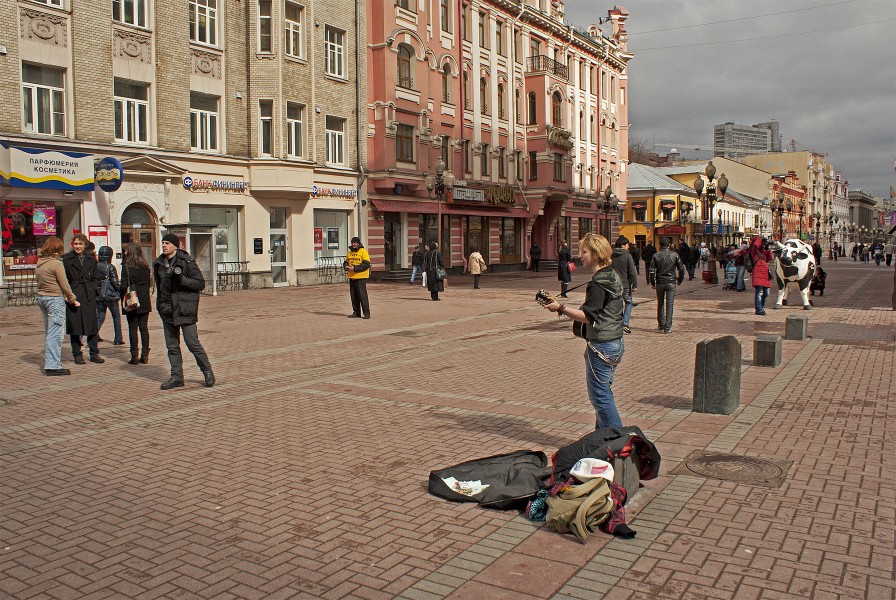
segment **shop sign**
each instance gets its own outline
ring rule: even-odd
[[[706,223],[704,233],[708,235],[714,234],[718,234],[723,233],[723,226],[719,224],[715,224],[711,225]]]
[[[323,249],[323,228],[319,227],[315,227],[313,230],[313,236],[314,250],[318,251]]]
[[[123,168],[121,162],[117,159],[113,157],[105,157],[97,163],[95,174],[95,181],[97,186],[104,191],[109,192],[117,191],[120,187],[123,179]]]
[[[97,249],[108,244],[108,226],[88,226],[88,239],[96,245]]]
[[[484,191],[480,189],[460,188],[455,187],[451,191],[451,199],[454,201],[484,203],[485,201],[485,195]]]
[[[94,171],[93,156],[86,153],[54,151],[31,148],[9,146],[8,144],[0,143],[0,180],[14,187],[86,191],[92,191],[94,187]]]
[[[893,211],[881,212],[879,219],[881,226],[887,226],[896,225],[896,212]]]
[[[593,205],[590,202],[574,201],[572,203],[573,208],[574,207],[588,209],[593,209]]]
[[[657,233],[660,234],[679,235],[685,233],[684,227],[675,225],[673,226],[668,226],[657,228]]]
[[[486,198],[486,202],[493,204],[515,204],[515,191],[513,186],[509,185],[503,185],[505,186],[500,186],[489,188]]]
[[[574,144],[572,140],[572,132],[559,127],[552,127],[548,134],[548,143],[554,145],[559,146],[568,150],[572,148]]]
[[[253,238],[253,246],[254,254],[257,255],[263,254],[263,238]]]
[[[327,249],[339,249],[340,232],[339,228],[327,228]]]
[[[57,234],[56,221],[56,209],[54,204],[46,203],[37,203],[33,205],[32,222],[32,231],[34,236],[53,236]]]
[[[312,198],[330,197],[337,198],[347,198],[352,199],[357,196],[357,190],[353,188],[339,188],[325,187],[313,185],[311,194]]]
[[[230,191],[242,193],[247,191],[249,186],[249,182],[242,180],[218,180],[196,179],[188,175],[183,177],[183,187],[191,192],[208,191]]]

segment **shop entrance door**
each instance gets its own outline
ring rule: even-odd
[[[150,211],[141,204],[133,204],[124,211],[121,218],[121,249],[131,243],[137,243],[140,247],[147,262],[151,264],[159,253],[156,248],[156,223]]]
[[[401,246],[401,226],[399,213],[385,213],[384,220],[384,258],[385,270],[389,271],[401,268],[400,250]]]
[[[288,254],[287,249],[287,210],[284,208],[270,208],[270,251],[273,287],[281,287],[289,285],[289,281],[287,265]]]

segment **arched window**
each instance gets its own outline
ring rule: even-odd
[[[563,127],[562,118],[562,97],[559,91],[555,91],[552,97],[552,125],[559,127]]]
[[[536,95],[533,91],[528,94],[528,124],[533,125],[537,124],[537,104]]]
[[[480,106],[481,114],[485,115],[489,114],[488,109],[488,86],[486,78],[480,78]]]
[[[446,103],[451,102],[451,83],[452,75],[450,66],[446,64],[443,69],[442,74],[442,101]]]
[[[471,107],[471,90],[469,77],[468,73],[464,72],[463,75],[464,102],[464,108],[469,110]]]
[[[397,59],[398,73],[398,86],[404,88],[410,89],[413,87],[412,58],[412,49],[408,46],[403,44],[398,47]]]
[[[579,124],[580,136],[583,142],[585,140],[586,136],[585,124],[584,111],[580,111],[579,118]]]
[[[503,84],[499,82],[497,89],[498,116],[502,119],[506,119],[505,93]]]
[[[518,125],[522,123],[521,116],[521,96],[519,90],[515,90],[515,99],[514,103],[515,115],[515,121]]]

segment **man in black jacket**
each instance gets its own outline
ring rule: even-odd
[[[627,334],[631,334],[630,321],[633,304],[632,294],[637,288],[637,281],[635,263],[633,258],[629,250],[629,240],[624,236],[619,236],[615,242],[615,247],[611,257],[612,263],[612,267],[619,277],[623,287],[623,297],[625,305],[623,315],[623,331]]]
[[[657,299],[657,313],[658,329],[667,334],[671,333],[672,326],[674,299],[676,287],[683,282],[685,270],[679,255],[670,249],[671,240],[665,237],[660,239],[660,251],[652,257],[648,271],[648,283],[656,289]]]
[[[655,247],[652,243],[648,243],[644,248],[641,253],[642,258],[645,264],[645,270],[649,270],[649,266],[652,258],[657,252]]]
[[[202,274],[194,259],[186,252],[178,249],[179,239],[175,234],[169,233],[162,237],[162,254],[153,262],[152,267],[157,293],[156,307],[162,321],[170,366],[170,379],[161,385],[159,389],[166,390],[184,386],[183,365],[180,346],[181,331],[185,344],[191,352],[204,376],[205,387],[212,387],[215,383],[215,377],[207,355],[199,340],[197,330],[199,294],[205,287],[205,282]]]

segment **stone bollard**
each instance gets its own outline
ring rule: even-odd
[[[694,412],[729,415],[739,407],[741,379],[741,345],[734,336],[725,336],[711,340],[705,340],[697,344],[695,364],[693,408]]]
[[[808,316],[798,315],[791,315],[786,318],[785,334],[784,339],[789,340],[805,340],[808,336]]]
[[[782,340],[781,336],[775,335],[761,335],[756,337],[754,341],[753,366],[761,366],[776,367],[780,365],[782,360]]]

